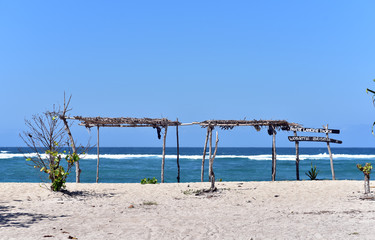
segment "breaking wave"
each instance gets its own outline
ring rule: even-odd
[[[163,155],[159,154],[100,154],[100,158],[105,159],[161,159]],[[217,155],[215,159],[243,159],[264,161],[265,160],[272,160],[272,154],[261,154],[259,155]],[[375,160],[375,155],[361,154],[333,154],[333,158],[336,160],[345,160],[366,159],[370,159]],[[38,155],[35,153],[28,154],[14,153],[10,153],[6,151],[0,151],[0,159],[8,159],[28,157],[35,157]],[[329,154],[325,153],[318,154],[302,154],[299,156],[300,160],[320,160],[329,159]],[[277,155],[277,160],[286,161],[294,161],[297,157],[294,155]],[[180,155],[180,159],[197,160],[201,160],[203,155]],[[88,154],[81,157],[84,159],[97,159],[97,154]],[[166,155],[165,158],[168,159],[176,159],[178,155]],[[45,158],[45,153],[41,155]],[[208,153],[205,158],[208,159]]]

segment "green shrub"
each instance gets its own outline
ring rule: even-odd
[[[154,176],[152,179],[148,178],[145,178],[141,180],[141,184],[156,184],[157,182],[157,180]]]
[[[362,164],[357,164],[357,168],[361,171],[366,175],[369,175],[371,173],[372,167],[371,163],[366,163],[365,166],[360,165]]]
[[[316,180],[316,178],[319,172],[319,170],[317,170],[316,165],[313,166],[311,161],[311,167],[310,171],[309,171],[306,173],[305,174],[312,180]]]
[[[34,168],[39,168],[41,172],[48,174],[48,176],[52,183],[51,190],[56,191],[60,191],[65,188],[66,180],[70,172],[71,168],[75,162],[79,161],[79,156],[75,153],[68,153],[67,154],[65,150],[64,153],[60,153],[53,148],[59,146],[56,141],[52,150],[46,150],[45,153],[47,157],[46,158],[45,163],[42,158],[36,159],[31,158],[27,158],[26,161],[30,161],[34,163]],[[62,155],[65,154],[65,159],[68,165],[66,170],[60,165],[63,158]]]
[[[364,176],[364,180],[365,194],[369,194],[370,192],[370,175],[372,168],[372,167],[371,163],[366,163],[363,167],[361,164],[357,164],[357,168],[361,171],[363,172]]]

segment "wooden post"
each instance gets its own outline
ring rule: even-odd
[[[204,171],[205,157],[207,148],[207,144],[209,135],[209,127],[207,127],[207,132],[205,142],[203,153],[202,163],[201,172],[201,182],[205,181],[204,180]]]
[[[212,192],[216,190],[215,183],[215,175],[213,170],[213,166],[214,160],[216,156],[218,145],[218,140],[219,142],[218,136],[218,132],[216,132],[216,137],[215,148],[213,156],[211,157],[209,161],[210,163],[210,175],[211,173],[210,178],[211,184],[210,191]],[[212,136],[212,132],[211,130],[211,134]]]
[[[213,130],[209,125],[209,159],[211,159],[212,155],[212,130]],[[211,165],[210,167],[211,161],[209,161],[209,181],[211,181]]]
[[[332,176],[332,180],[335,180],[335,174],[334,170],[333,159],[330,146],[330,144],[327,140],[327,146],[330,158],[330,163]],[[325,127],[323,124],[323,126],[327,131],[328,129],[328,123]],[[328,131],[326,133],[326,137],[329,138]]]
[[[97,168],[96,179],[96,183],[98,183],[99,179],[99,158],[100,160],[99,155],[99,126],[97,126]]]
[[[165,126],[164,129],[165,129],[163,139],[163,147],[162,156],[161,177],[161,183],[164,183],[164,174],[165,158],[165,152],[166,140],[167,130],[168,126]]]
[[[364,176],[364,180],[365,194],[369,194],[370,192],[370,182],[369,184],[370,180],[370,174],[366,174],[365,172]]]
[[[275,181],[276,177],[276,132],[274,127],[273,126],[271,127],[272,129],[273,138],[272,143],[272,181]]]
[[[299,180],[300,180],[299,175],[299,160],[300,162],[299,155],[299,141],[295,141],[296,157],[296,179]],[[294,136],[297,136],[297,132],[295,130],[294,132]]]
[[[64,115],[60,117],[63,121],[65,126],[65,130],[66,130],[70,139],[71,146],[73,151],[73,153],[77,154],[77,152],[74,140],[72,134],[70,130],[69,125],[65,116],[65,113]],[[77,161],[75,162],[76,172],[76,183],[80,183],[80,175],[81,171],[79,163],[79,161]],[[64,112],[66,111],[67,105],[65,103],[65,95],[64,97]]]
[[[77,154],[77,150],[75,144],[69,125],[66,118],[66,114],[69,110],[69,106],[71,98],[71,95],[69,98],[67,102],[66,103],[65,93],[64,91],[64,108],[62,113],[60,116],[60,120],[61,118],[64,124],[65,128],[65,129],[69,137],[71,144],[72,149],[74,154]],[[75,162],[76,172],[76,183],[80,183],[80,177],[81,171],[79,163],[79,161],[77,161]]]
[[[177,180],[178,184],[180,181],[180,171],[179,156],[179,140],[178,127],[178,123],[176,126],[176,131],[177,147],[177,170],[178,168]],[[176,121],[178,122],[178,118]]]

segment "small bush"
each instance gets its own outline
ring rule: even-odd
[[[371,173],[372,167],[371,163],[366,163],[363,167],[361,164],[357,164],[357,168],[361,171],[366,175],[369,175]]]
[[[141,179],[141,184],[156,184],[157,182],[157,180],[154,176],[152,179],[148,178]]]
[[[309,171],[306,173],[305,174],[312,180],[316,180],[316,178],[319,172],[319,170],[317,170],[316,165],[313,166],[311,162],[311,167],[310,171]]]
[[[362,171],[364,175],[364,179],[365,183],[364,185],[365,189],[365,194],[371,193],[370,192],[370,182],[369,184],[370,179],[370,175],[372,168],[372,167],[371,163],[366,163],[363,167],[361,164],[357,164],[357,168],[361,171]]]

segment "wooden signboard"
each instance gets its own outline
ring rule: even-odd
[[[342,141],[334,139],[324,137],[306,136],[288,136],[289,141],[305,141],[322,142],[328,142],[340,144],[342,143]]]
[[[331,129],[315,128],[311,128],[295,127],[290,127],[289,131],[307,132],[318,133],[328,133],[339,134],[340,132],[340,130],[335,129]]]

